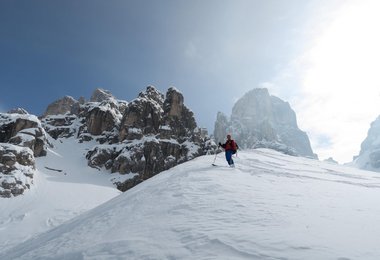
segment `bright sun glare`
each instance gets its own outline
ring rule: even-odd
[[[305,98],[298,111],[302,111],[299,115],[301,127],[309,133],[314,150],[323,159],[332,156],[340,162],[346,162],[351,161],[353,155],[357,155],[360,149],[360,144],[365,138],[371,122],[380,114],[380,60],[380,1],[375,0],[367,1],[352,1],[341,8],[330,25],[324,30],[321,36],[317,38],[314,47],[305,55],[304,60],[308,66],[303,77],[302,85]]]

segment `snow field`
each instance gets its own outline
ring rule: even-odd
[[[304,158],[287,156],[270,150],[261,149],[240,152],[235,160],[236,168],[228,168],[222,154],[218,155],[217,161],[218,167],[211,166],[214,156],[203,156],[175,167],[154,177],[113,199],[53,229],[0,254],[0,259],[378,259],[380,252],[377,240],[380,229],[378,218],[380,214],[380,205],[377,200],[380,194],[380,178],[378,174]]]
[[[95,207],[120,194],[120,193],[112,184],[109,180],[113,175],[88,167],[84,152],[91,144],[79,144],[75,139],[64,139],[60,141],[52,141],[55,147],[49,150],[46,157],[36,158],[36,162],[37,172],[34,174],[33,183],[30,190],[26,190],[24,194],[10,199],[0,199],[0,252],[16,245],[40,233],[55,227],[72,218],[90,209]]]

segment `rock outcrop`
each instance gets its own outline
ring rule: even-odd
[[[4,143],[0,143],[0,197],[10,197],[19,195],[23,193],[25,189],[29,189],[32,182],[33,177],[35,168],[35,163],[33,154],[32,150],[26,147],[21,147],[16,145]]]
[[[376,171],[380,172],[380,116],[373,122],[372,122],[366,138],[362,143],[360,152],[358,156],[354,157],[354,163],[357,167],[362,169]]]
[[[45,156],[47,151],[47,144],[48,146],[47,136],[40,122],[36,116],[23,113],[23,110],[18,110],[13,113],[0,113],[0,197],[10,197],[22,194],[24,190],[30,188],[34,174],[35,166],[34,157]]]
[[[47,146],[47,137],[43,128],[39,120],[36,116],[27,114],[16,114],[0,113],[0,143],[10,143],[21,146],[25,147],[29,147],[33,152],[36,157],[42,156],[46,155]]]
[[[149,86],[145,91],[140,93],[137,98],[128,104],[120,124],[119,144],[98,145],[87,154],[89,165],[93,167],[104,167],[112,172],[118,172],[124,174],[131,174],[132,177],[123,182],[118,182],[117,185],[120,190],[124,191],[164,170],[168,169],[178,164],[204,154],[216,146],[200,134],[202,132],[198,128],[193,114],[184,104],[184,99],[182,94],[175,88],[170,88],[167,92],[165,97],[156,88]]]
[[[153,86],[148,86],[145,92],[141,92],[137,98],[128,104],[122,120],[119,141],[128,140],[141,139],[143,135],[150,134],[157,134],[162,121],[163,111],[164,96],[160,93]]]
[[[45,130],[51,137],[55,139],[62,138],[68,138],[74,136],[78,133],[78,130],[79,126],[83,125],[77,115],[71,114],[67,114],[63,115],[49,115],[41,118],[41,122]]]
[[[221,141],[225,140],[226,134],[230,132],[241,148],[258,148],[262,147],[274,149],[288,154],[316,158],[316,154],[313,154],[307,134],[298,128],[295,112],[291,108],[289,104],[274,96],[270,96],[267,89],[254,89],[247,93],[235,103],[229,120],[221,111],[217,115],[217,119],[215,123],[214,134],[216,141]]]
[[[96,136],[107,133],[112,135],[118,135],[118,129],[126,107],[128,102],[115,99],[109,91],[100,89],[96,89],[92,95],[90,102],[84,104],[80,116],[86,118],[86,122],[87,132],[92,135]]]
[[[100,102],[111,99],[114,99],[113,95],[107,90],[102,89],[98,88],[93,92],[93,93],[90,99],[90,102]]]
[[[80,98],[79,101],[71,106],[70,111],[63,115],[62,114],[48,115],[43,116],[41,120],[45,129],[54,139],[63,138],[75,137],[81,141],[89,141],[95,139],[101,143],[108,142],[114,143],[118,141],[119,132],[118,131],[122,117],[128,102],[120,100],[116,100],[109,91],[99,89],[95,89],[89,102],[86,102],[84,98]]]
[[[79,102],[70,96],[66,96],[62,98],[58,100],[57,100],[49,105],[46,110],[44,114],[44,116],[53,115],[58,115],[63,114],[70,113],[75,105],[79,103]]]
[[[62,98],[49,105],[44,114],[40,119],[19,109],[14,110],[12,114],[0,114],[0,144],[2,148],[0,155],[0,196],[8,197],[20,194],[32,183],[34,168],[34,157],[46,155],[48,141],[48,134],[55,139],[64,138],[74,138],[81,142],[95,141],[97,143],[86,155],[89,166],[97,168],[103,167],[113,173],[119,173],[117,178],[112,178],[118,189],[124,191],[153,176],[178,164],[215,150],[217,145],[208,138],[206,129],[198,128],[192,111],[185,106],[183,95],[174,87],[168,89],[165,96],[152,86],[150,86],[131,102],[116,99],[108,90],[96,89],[88,102],[82,97],[78,101],[68,96]]]

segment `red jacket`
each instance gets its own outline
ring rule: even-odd
[[[232,140],[227,140],[225,144],[222,144],[222,146],[226,151],[229,150],[235,151],[237,150],[237,146],[234,140],[230,139]]]

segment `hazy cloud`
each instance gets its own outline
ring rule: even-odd
[[[308,133],[314,150],[322,159],[332,156],[340,162],[346,162],[351,161],[353,156],[359,153],[361,143],[365,138],[371,122],[380,114],[380,78],[377,73],[380,66],[380,32],[377,27],[380,22],[380,1],[349,1],[336,11],[326,24],[321,22],[322,26],[314,36],[310,48],[291,63],[278,74],[268,86],[281,97],[289,100],[292,106],[296,110],[300,127]]]

